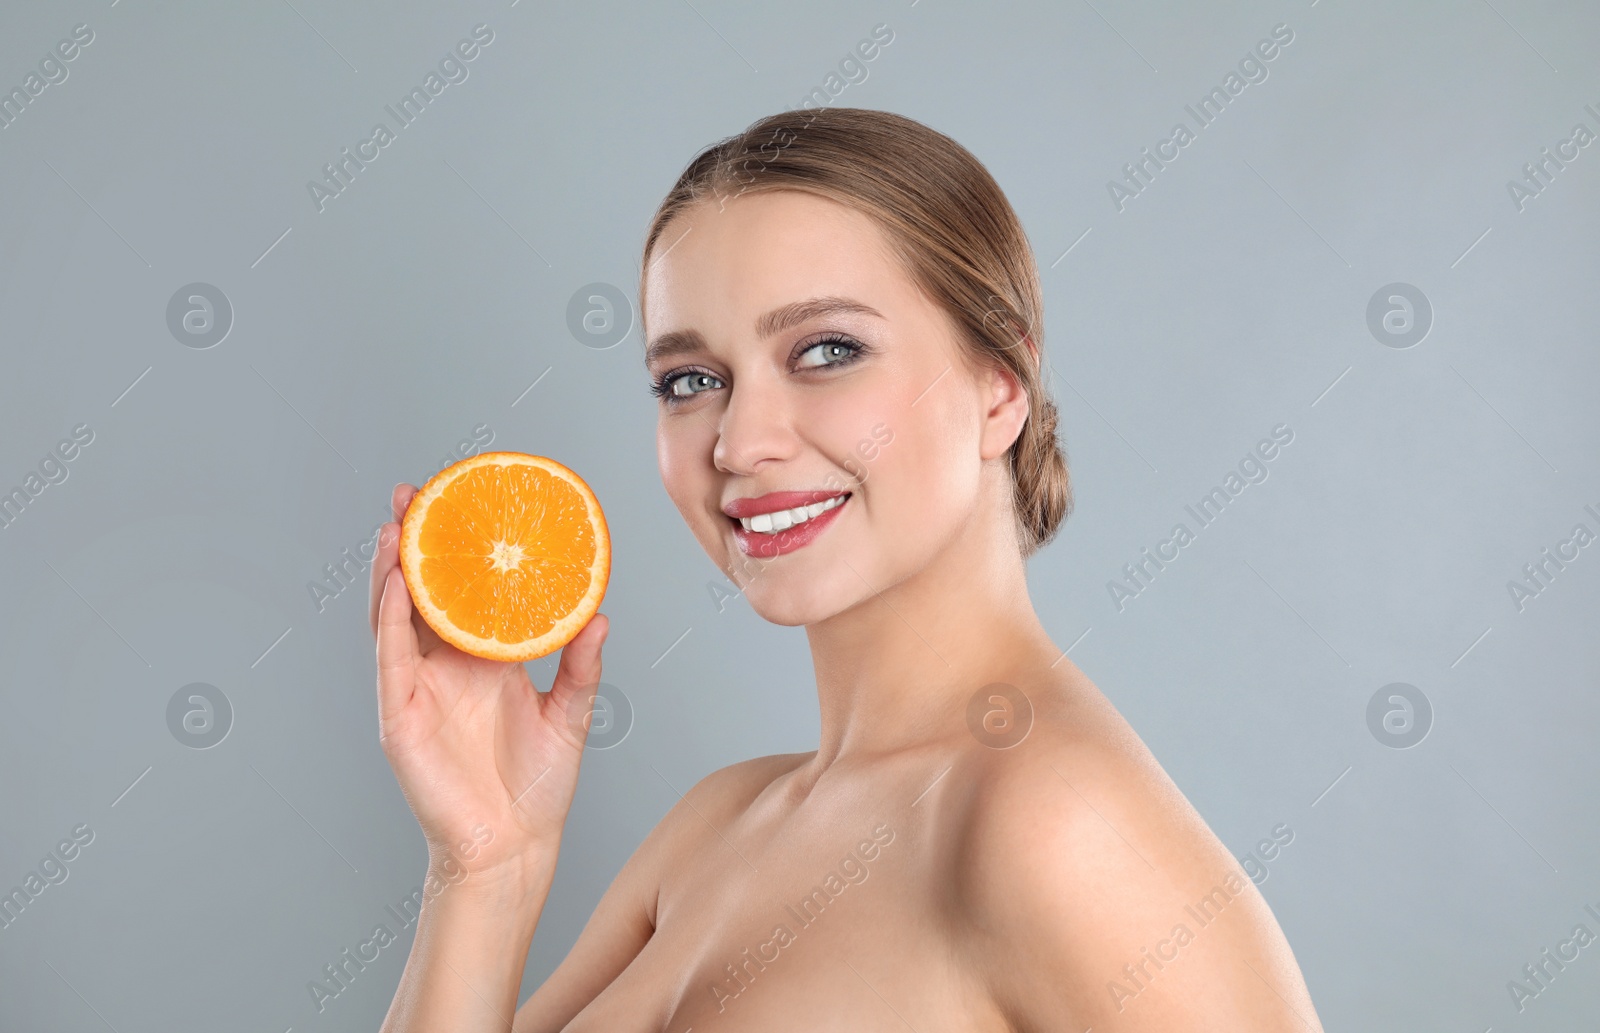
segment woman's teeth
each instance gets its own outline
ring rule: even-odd
[[[849,496],[841,495],[830,499],[807,506],[773,512],[740,519],[741,526],[748,531],[771,534],[784,530],[817,516],[842,504]]]

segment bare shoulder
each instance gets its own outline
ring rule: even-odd
[[[767,786],[805,761],[812,753],[770,755],[737,762],[710,772],[685,789],[667,782],[678,797],[647,835],[624,871],[637,886],[639,899],[645,900],[652,928],[657,922],[663,876],[680,864],[694,857],[708,835],[729,826]]]
[[[998,1005],[1019,1031],[1110,1026],[1126,1031],[1184,1029],[1321,1030],[1301,973],[1281,929],[1257,888],[1135,733],[1080,672],[1034,692],[1035,722],[1025,740],[1007,749],[977,748],[971,757],[970,791],[952,798],[952,827],[958,828],[958,938]]]
[[[814,753],[793,753],[764,756],[741,761],[714,770],[686,789],[657,826],[659,834],[669,841],[680,845],[701,838],[707,829],[707,821],[720,829],[741,813],[772,783],[803,764]]]
[[[815,754],[810,752],[769,755],[743,760],[712,771],[697,782],[684,796],[694,798],[695,804],[719,808],[741,808],[781,776],[794,770]]]

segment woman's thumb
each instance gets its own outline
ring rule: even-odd
[[[564,712],[580,703],[587,707],[589,697],[596,692],[602,674],[602,647],[609,631],[609,618],[598,612],[579,633],[563,647],[557,672],[551,686],[550,701]],[[580,701],[573,701],[580,693],[586,698]]]

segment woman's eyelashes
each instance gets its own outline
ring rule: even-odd
[[[867,346],[842,334],[830,333],[819,339],[801,343],[791,361],[797,370],[809,370],[837,368],[852,364],[869,351]],[[651,394],[671,405],[678,404],[704,391],[697,389],[725,386],[721,378],[711,371],[703,368],[690,366],[670,370],[654,380],[651,386]],[[812,353],[818,358],[815,362],[800,361]],[[685,385],[688,390],[680,390],[679,384]]]
[[[813,353],[823,357],[820,362],[812,365],[796,361],[799,368],[815,368],[819,366],[842,366],[865,352],[865,346],[849,338],[836,334],[829,334],[821,339],[803,344],[798,350],[796,360]]]
[[[684,368],[664,374],[653,382],[651,388],[652,394],[671,403],[680,401],[690,394],[698,394],[700,391],[693,391],[686,394],[677,393],[676,386],[678,381],[690,378],[700,381],[710,380],[721,384],[712,373],[696,368]]]

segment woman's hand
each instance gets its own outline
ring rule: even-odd
[[[476,658],[443,641],[416,612],[398,565],[399,523],[383,524],[371,570],[370,619],[376,639],[379,740],[430,846],[430,866],[438,867],[453,858],[474,876],[518,878],[542,857],[554,856],[574,793],[594,694],[601,675],[601,650],[610,622],[600,613],[565,647],[549,693],[538,692],[521,663]],[[395,520],[401,521],[417,487],[401,483],[391,496]]]

